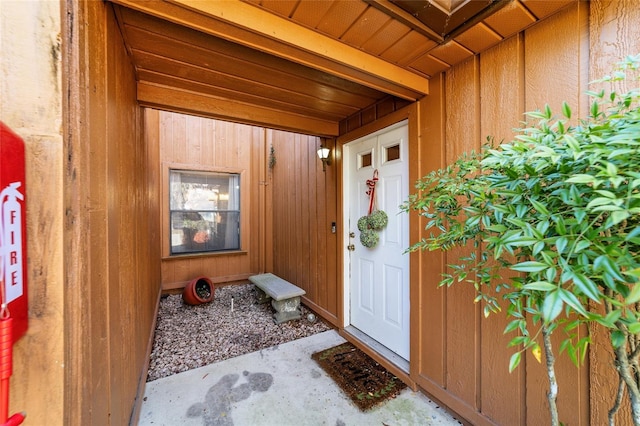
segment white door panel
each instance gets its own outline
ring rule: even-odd
[[[409,356],[409,260],[404,251],[408,245],[408,217],[400,211],[399,206],[408,196],[407,125],[403,123],[345,145],[344,156],[345,161],[344,204],[347,209],[348,241],[354,248],[346,257],[347,294],[350,324],[407,360]],[[387,226],[379,233],[380,239],[375,248],[363,247],[359,238],[360,232],[357,228],[358,219],[368,214],[369,202],[367,181],[372,179],[376,169],[378,173],[378,180],[375,189],[375,207],[386,212],[389,220]]]
[[[399,206],[403,200],[399,197],[403,194],[402,187],[403,183],[402,176],[388,176],[384,180],[384,185],[380,194],[384,201],[383,205],[394,206]],[[407,246],[402,246],[405,242],[403,236],[404,231],[402,228],[403,222],[397,214],[390,215],[387,227],[382,232],[386,246],[394,245],[402,252]]]

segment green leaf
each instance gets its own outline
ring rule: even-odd
[[[528,237],[522,237],[515,237],[511,238],[510,237],[508,241],[505,241],[505,245],[513,247],[517,247],[528,246],[535,244],[538,240],[534,238]]]
[[[563,102],[562,105],[562,112],[565,117],[569,119],[571,118],[571,114],[572,112],[570,107],[567,102]]]
[[[587,174],[576,174],[574,175],[565,181],[568,183],[575,183],[588,184],[592,184],[598,181],[598,179],[591,175]]]
[[[589,202],[587,206],[587,209],[591,209],[595,207],[609,205],[614,201],[610,198],[604,197],[597,197]]]
[[[640,278],[640,268],[635,268],[635,269],[624,271],[624,274],[627,275],[632,276],[636,278]]]
[[[579,273],[573,273],[573,281],[575,285],[579,288],[581,292],[594,301],[599,302],[600,296],[600,291],[598,287],[592,280],[585,276]]]
[[[523,288],[530,290],[543,291],[547,292],[550,291],[556,290],[558,288],[557,285],[544,281],[538,281],[530,283],[524,285]]]
[[[483,310],[483,314],[485,318],[488,318],[489,316],[493,310],[491,306],[487,304],[487,305],[484,306]]]
[[[526,221],[520,219],[514,218],[507,218],[507,221],[520,228],[526,228],[528,224]]]
[[[565,122],[561,120],[559,120],[558,122],[557,120],[558,131],[559,133],[564,134],[566,131],[565,125],[564,124]]]
[[[511,321],[510,321],[508,325],[506,326],[504,331],[503,334],[505,334],[513,331],[519,328],[522,321],[521,319],[516,319]]]
[[[529,337],[527,336],[519,336],[515,337],[509,342],[508,347],[516,346],[520,345],[524,345],[529,341]]]
[[[608,328],[614,328],[615,326],[615,322],[616,322],[620,319],[622,315],[622,311],[617,309],[610,312],[604,317],[596,318],[596,321],[602,325]]]
[[[549,104],[545,104],[545,118],[547,119],[551,119],[553,116],[553,114]]]
[[[539,272],[546,269],[550,266],[542,262],[532,261],[526,261],[510,266],[510,269],[521,272]]]
[[[535,210],[537,210],[540,214],[548,216],[549,215],[549,211],[544,204],[541,203],[535,200],[531,199],[530,201]]]
[[[638,236],[640,236],[640,226],[638,226],[629,233],[627,235],[625,238],[625,241],[629,241],[629,240],[634,238]]]
[[[580,155],[581,148],[579,143],[575,137],[569,133],[564,134],[564,140],[566,141],[568,146],[574,151],[575,151],[575,155]]]
[[[590,341],[590,337],[589,336],[581,338],[576,345],[580,350],[580,362],[583,363],[585,359]]]
[[[542,220],[538,222],[536,226],[536,230],[542,235],[544,235],[547,231],[549,228],[550,224],[548,220]]]
[[[611,336],[612,344],[614,348],[618,348],[625,344],[626,338],[624,334],[624,333],[619,330],[615,330],[611,332]]]
[[[603,196],[604,197],[611,199],[615,199],[617,198],[615,193],[612,192],[607,190],[596,190],[595,192]]]
[[[621,212],[622,208],[617,205],[623,200],[616,200],[612,203],[615,205],[601,205],[594,208],[593,207],[593,212],[612,212],[616,211]],[[628,212],[624,212],[627,213],[628,215]]]
[[[629,332],[632,334],[636,334],[640,333],[640,322],[635,322],[633,323],[628,325]]]
[[[624,281],[624,277],[622,276],[618,267],[607,255],[601,255],[596,258],[593,263],[594,270],[597,272],[603,271],[610,275],[615,279],[619,281]]]
[[[554,216],[553,219],[556,223],[556,228],[555,226],[556,232],[560,235],[566,235],[567,232],[563,217],[561,216]]]
[[[532,249],[532,255],[535,256],[541,252],[544,249],[545,245],[544,241],[537,241],[539,242],[535,243]]]
[[[630,304],[634,304],[640,301],[640,283],[635,284],[631,286],[631,291],[627,297],[625,299],[625,304],[629,305]]]
[[[542,309],[542,316],[546,323],[551,322],[556,319],[561,312],[562,312],[563,302],[559,291],[555,291],[548,293],[544,299]]]
[[[560,353],[564,352],[565,350],[567,354],[575,366],[576,365],[578,364],[575,347],[572,344],[571,340],[567,339],[568,340],[563,341],[563,345],[560,349]]]
[[[493,232],[498,233],[502,233],[506,231],[507,229],[507,227],[501,224],[493,224],[495,225],[488,226],[486,229]]]
[[[514,371],[520,363],[521,359],[521,352],[516,352],[511,356],[509,364],[509,371],[510,373]]]
[[[553,268],[548,268],[548,269],[544,271],[544,275],[548,282],[554,281],[555,278],[557,274],[557,271]]]
[[[576,312],[585,317],[589,317],[589,313],[574,294],[569,291],[559,287],[560,297],[562,298],[563,302],[570,306]]]
[[[557,239],[555,244],[556,246],[556,248],[559,254],[562,254],[564,251],[568,243],[568,239],[564,236]]]
[[[581,240],[577,242],[574,249],[574,253],[578,253],[587,248],[591,246],[593,244],[589,241],[585,240]]]
[[[620,210],[618,211],[613,211],[610,216],[608,221],[607,222],[607,227],[615,226],[616,225],[622,222],[627,219],[630,215],[629,211],[624,210]]]

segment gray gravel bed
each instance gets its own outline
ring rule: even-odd
[[[314,323],[307,321],[307,314],[312,312],[302,305],[303,318],[299,320],[289,321],[279,325],[274,323],[273,316],[274,311],[270,303],[258,304],[253,283],[215,288],[214,299],[211,303],[194,306],[184,304],[180,294],[166,296],[161,299],[159,309],[147,380],[151,381],[251,352],[274,346],[331,329],[330,325],[319,318]]]

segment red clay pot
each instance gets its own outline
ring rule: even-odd
[[[213,301],[214,297],[214,286],[209,278],[202,276],[194,279],[186,285],[182,293],[183,300],[186,304],[193,305],[197,305]]]

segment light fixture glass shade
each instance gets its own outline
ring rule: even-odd
[[[330,149],[326,147],[321,146],[318,150],[317,152],[318,156],[321,160],[328,159],[330,151]]]

